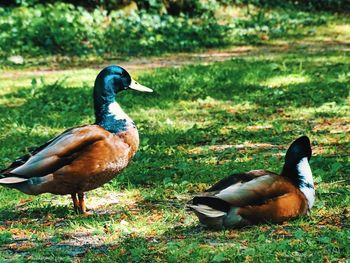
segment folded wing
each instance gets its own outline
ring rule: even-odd
[[[20,182],[22,178],[27,178],[44,176],[51,173],[68,164],[74,160],[84,148],[106,137],[104,129],[94,125],[89,125],[68,130],[45,144],[32,151],[28,154],[18,159],[14,162],[6,169],[0,172],[6,177],[0,180],[0,183],[15,183],[16,181]]]
[[[207,192],[193,198],[192,202],[189,206],[197,215],[201,222],[207,225],[216,227],[220,226],[239,225],[246,225],[250,222],[263,221],[266,219],[272,219],[272,221],[277,221],[283,217],[292,216],[287,212],[295,213],[299,212],[297,205],[292,208],[287,206],[283,207],[281,204],[291,200],[298,200],[299,196],[293,192],[294,187],[286,180],[282,177],[267,171],[260,170],[254,171],[244,174],[233,175],[222,180],[209,189],[212,192]]]

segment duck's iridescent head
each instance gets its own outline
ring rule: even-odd
[[[153,90],[140,84],[131,78],[130,74],[123,68],[119,66],[112,65],[103,69],[98,75],[95,81],[95,88],[107,91],[109,93],[113,93],[115,94],[121,91],[125,90],[130,89],[143,92],[152,92]]]
[[[130,89],[139,91],[144,92],[152,92],[152,89],[146,87],[140,84],[133,80],[128,72],[124,68],[117,66],[113,65],[105,68],[100,72],[96,78],[93,92],[96,123],[99,123],[103,126],[114,125],[112,120],[116,118],[116,115],[121,115],[117,117],[120,118],[125,115],[116,102],[116,94],[124,90]]]

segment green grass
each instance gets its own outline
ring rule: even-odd
[[[218,262],[229,261],[264,262],[299,261],[303,262],[338,261],[347,262],[350,254],[349,208],[350,202],[349,172],[350,168],[350,61],[349,50],[342,46],[332,49],[312,48],[322,43],[308,43],[308,49],[301,46],[271,54],[260,53],[208,65],[194,65],[173,69],[162,69],[132,72],[141,83],[155,89],[154,94],[122,93],[117,99],[137,124],[141,139],[140,148],[132,163],[119,176],[103,187],[88,193],[87,204],[95,213],[86,217],[74,213],[69,198],[47,194],[35,197],[26,195],[10,189],[0,188],[0,262],[48,261],[53,262],[124,262],[128,261],[139,262]],[[184,206],[191,196],[227,175],[237,172],[263,168],[278,172],[282,169],[284,152],[293,140],[303,134],[310,136],[313,146],[312,168],[316,185],[317,200],[311,214],[280,225],[265,224],[237,230],[210,231],[199,226],[197,218],[185,211]],[[98,70],[86,68],[60,72],[45,72],[42,83],[36,72],[13,70],[1,76],[0,89],[0,167],[4,166],[33,146],[41,144],[67,128],[93,121],[92,99],[91,95],[93,82]]]

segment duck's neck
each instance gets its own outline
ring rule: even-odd
[[[125,131],[131,126],[134,126],[134,124],[127,114],[123,111],[119,104],[115,100],[116,95],[113,88],[107,83],[103,86],[102,90],[98,85],[95,84],[94,93],[94,104],[96,123],[105,129],[113,133],[117,133]]]
[[[288,167],[290,166],[285,165],[282,172],[282,175],[286,176],[295,183],[300,190],[305,196],[308,202],[308,208],[311,209],[314,203],[315,199],[315,192],[314,185],[311,168],[308,162],[308,158],[304,156],[298,163],[298,164],[293,167]]]

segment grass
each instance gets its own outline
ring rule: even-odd
[[[349,164],[350,160],[350,66],[349,50],[343,45],[333,49],[317,46],[318,43],[308,43],[308,49],[302,46],[274,53],[248,55],[225,62],[132,72],[141,83],[155,89],[155,94],[123,93],[117,99],[137,124],[141,139],[140,148],[132,163],[116,178],[103,187],[88,193],[87,204],[95,213],[87,217],[73,213],[70,198],[47,194],[35,197],[26,195],[10,189],[0,188],[0,262],[48,261],[53,262],[164,262],[224,262],[278,262],[282,261],[301,262],[348,262],[350,253],[350,210]],[[316,185],[317,199],[311,214],[280,225],[264,224],[244,229],[213,231],[200,227],[194,215],[186,212],[184,206],[193,194],[201,191],[216,181],[235,172],[264,168],[277,172],[281,170],[286,149],[293,140],[303,134],[310,136],[313,146],[312,168]],[[36,72],[15,70],[1,76],[0,89],[0,167],[4,166],[33,146],[41,144],[67,128],[93,121],[91,86],[98,71],[94,67],[62,72],[45,72],[42,82]],[[330,29],[320,32],[323,37],[335,33]]]

